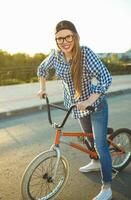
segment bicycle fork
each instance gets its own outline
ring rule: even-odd
[[[59,163],[60,159],[60,151],[59,146],[53,145],[52,145],[50,149],[51,150],[57,151],[56,152],[57,160],[55,164],[54,171],[54,173],[52,177],[52,180],[55,180],[56,175]]]

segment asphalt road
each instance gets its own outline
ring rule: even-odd
[[[49,126],[46,112],[40,111],[40,112],[19,117],[13,117],[9,119],[0,120],[0,200],[21,200],[20,190],[21,178],[24,171],[29,162],[40,152],[46,150],[50,147],[53,142],[54,138],[54,130]],[[62,146],[61,149],[63,153],[68,159],[70,166],[70,174],[69,179],[66,186],[64,190],[60,196],[57,200],[91,200],[99,192],[101,185],[100,176],[99,172],[89,173],[83,174],[78,171],[79,167],[84,165],[89,162],[89,158],[85,154],[78,151],[72,149],[67,146]],[[131,129],[131,94],[119,96],[109,98],[109,106],[110,110],[109,125],[115,129],[125,127]],[[120,173],[118,177],[114,180],[112,184],[113,194],[113,200],[131,200],[131,163],[130,165]],[[70,117],[65,127],[65,132],[66,130],[73,131],[79,131],[80,129],[79,125],[76,120],[74,120]],[[52,110],[53,119],[58,122],[62,120],[63,116],[63,111],[57,110]]]

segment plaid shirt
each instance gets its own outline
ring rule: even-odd
[[[82,93],[79,99],[74,99],[75,92],[72,79],[71,76],[70,63],[67,63],[64,58],[64,55],[62,51],[52,50],[49,56],[42,62],[38,68],[37,76],[41,76],[46,77],[48,74],[48,69],[51,68],[55,68],[56,74],[62,81],[64,90],[64,104],[66,108],[68,108],[72,105],[85,100],[89,98],[91,94],[96,93],[102,94],[101,95],[92,106],[94,106],[95,110],[97,110],[98,106],[105,97],[105,93],[107,92],[109,86],[111,85],[112,79],[108,70],[94,52],[89,48],[85,46],[82,46],[81,49],[83,55],[82,64],[83,64]],[[82,111],[78,110],[75,108],[72,113],[74,118],[80,118],[85,116],[89,114],[89,111]],[[91,81],[95,78],[97,81],[96,85]]]

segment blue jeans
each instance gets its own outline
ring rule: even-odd
[[[87,116],[79,119],[81,126],[85,133],[86,132],[93,132],[93,137],[94,141],[89,141],[92,143],[94,143],[94,146],[98,154],[101,165],[101,171],[102,181],[104,184],[109,183],[112,181],[112,164],[111,157],[108,146],[107,139],[107,134],[108,116],[108,106],[107,101],[105,98],[99,106],[97,111],[90,114],[90,116]]]

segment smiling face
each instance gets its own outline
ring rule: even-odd
[[[65,30],[62,30],[57,33],[56,32],[55,38],[57,45],[63,52],[65,55],[71,54],[72,50],[74,46],[74,36],[72,31],[67,29],[63,29]]]

